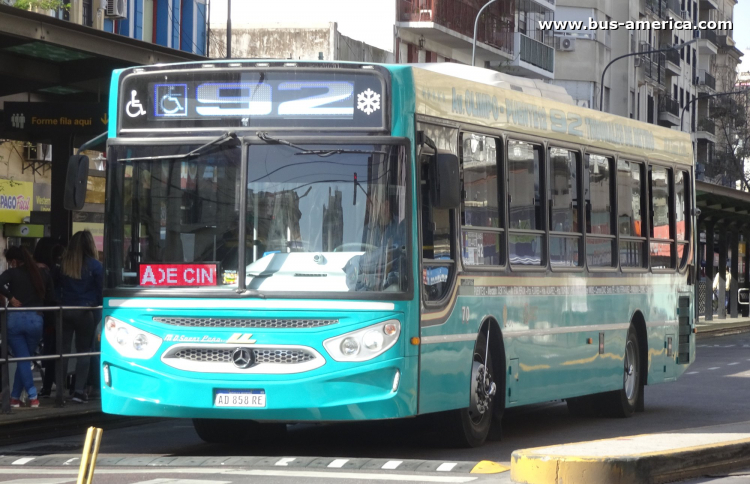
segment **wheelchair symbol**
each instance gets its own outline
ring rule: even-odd
[[[173,86],[168,86],[168,91],[165,95],[161,97],[159,106],[162,113],[169,115],[173,115],[182,112],[185,108],[181,104],[178,97],[173,96]],[[174,107],[169,108],[170,105]]]
[[[146,112],[141,103],[136,97],[138,92],[134,89],[131,93],[131,100],[127,103],[126,108],[126,113],[131,117],[137,117],[146,114]]]

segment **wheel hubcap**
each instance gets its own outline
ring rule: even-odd
[[[624,388],[626,396],[631,401],[636,394],[637,375],[637,371],[636,367],[637,363],[636,358],[636,352],[635,347],[632,341],[627,341],[624,365]]]
[[[470,413],[473,421],[477,422],[481,421],[487,411],[490,407],[493,398],[496,392],[496,387],[491,374],[487,370],[484,364],[478,361],[474,361],[472,371],[472,387]]]

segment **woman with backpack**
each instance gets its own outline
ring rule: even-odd
[[[102,305],[103,281],[103,267],[97,259],[98,252],[90,231],[84,230],[73,235],[62,258],[60,276],[62,306],[84,306],[93,307]],[[72,342],[75,336],[76,353],[87,353],[91,351],[97,324],[101,318],[101,310],[65,310],[63,314],[63,353],[70,353]],[[90,356],[77,357],[74,390],[72,400],[78,403],[84,403],[89,400],[84,391],[89,374]]]
[[[9,269],[0,274],[0,293],[7,298],[10,307],[40,307],[45,305],[49,298],[55,297],[52,279],[48,271],[41,271],[27,249],[20,247],[10,247],[5,254]],[[8,343],[15,357],[20,358],[29,357],[34,353],[42,338],[43,330],[43,317],[38,311],[8,311],[7,318]],[[38,393],[34,383],[30,361],[20,361],[17,365],[10,401],[12,407],[19,407],[22,390],[26,389],[31,407],[39,407]]]

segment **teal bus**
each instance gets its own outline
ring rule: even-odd
[[[286,429],[285,423],[393,419],[432,414],[455,446],[477,446],[484,442],[507,408],[564,398],[573,411],[590,410],[625,417],[643,408],[643,386],[675,380],[694,361],[694,176],[691,140],[687,134],[576,106],[560,88],[481,69],[453,64],[411,65],[235,60],[148,66],[114,71],[111,85],[107,161],[104,322],[101,359],[103,411],[123,415],[191,418],[199,437],[208,442],[233,442]]]

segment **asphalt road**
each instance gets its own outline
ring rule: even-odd
[[[589,418],[570,416],[563,402],[554,402],[508,411],[504,420],[502,441],[489,442],[479,449],[452,449],[440,445],[428,426],[421,422],[406,421],[366,424],[298,425],[290,427],[287,438],[278,442],[262,442],[250,447],[235,447],[202,443],[187,420],[171,420],[106,431],[100,451],[100,458],[119,456],[218,456],[328,457],[345,459],[427,460],[443,462],[482,461],[509,462],[511,452],[516,449],[664,431],[669,431],[750,420],[750,333],[698,339],[697,357],[689,372],[676,382],[646,388],[646,412],[627,419]],[[247,482],[251,474],[253,482],[295,482],[303,478],[311,481],[330,482],[334,475],[342,482],[370,482],[380,480],[411,480],[417,482],[468,482],[467,478],[485,479],[475,475],[456,473],[418,472],[381,474],[364,471],[348,472],[345,466],[338,470],[320,469],[333,474],[319,478],[301,471],[295,474],[280,472],[265,474],[251,468],[244,469],[245,474],[230,475],[223,469],[179,472],[160,469],[100,467],[94,482],[169,484],[197,484]],[[80,454],[82,435],[0,448],[0,455],[20,455]],[[14,469],[10,475],[0,469],[0,484],[62,484],[70,481],[69,473],[75,469],[43,470],[25,467]],[[713,478],[693,482],[717,482]],[[496,482],[509,481],[506,474]]]

